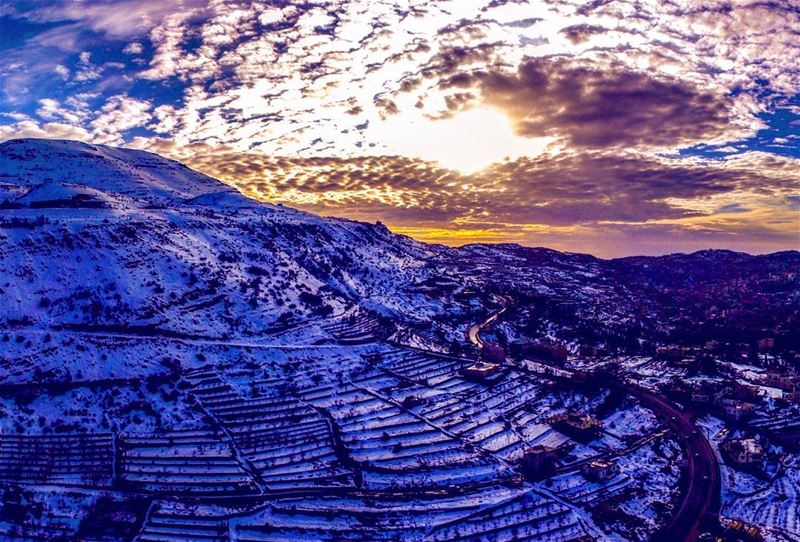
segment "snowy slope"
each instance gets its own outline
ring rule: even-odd
[[[429,273],[425,260],[436,250],[394,234],[380,226],[322,217],[283,207],[252,201],[222,183],[179,164],[145,152],[64,141],[16,140],[0,144],[0,185],[24,187],[25,191],[8,190],[0,203],[4,209],[0,223],[0,293],[5,301],[0,320],[5,325],[133,330],[191,336],[222,337],[259,334],[298,322],[342,313],[358,303],[385,314],[398,314],[399,308],[411,318],[441,309],[438,302],[405,287]]]
[[[754,256],[717,252],[605,261],[591,256],[509,245],[473,245],[456,249],[423,244],[375,225],[315,215],[250,199],[218,181],[153,154],[66,141],[18,140],[0,144],[0,512],[0,539],[5,540],[353,540],[636,540],[646,538],[671,511],[678,493],[681,445],[660,429],[656,415],[630,398],[616,405],[605,391],[558,386],[529,372],[532,364],[507,364],[500,382],[471,382],[461,372],[470,356],[464,330],[508,302],[492,334],[500,340],[527,341],[547,336],[579,344],[634,350],[689,326],[688,342],[731,333],[781,324],[790,338],[797,325],[800,253]],[[544,443],[568,445],[553,482],[524,483],[517,470],[525,449]],[[601,416],[612,431],[590,443],[573,442],[549,423],[552,414],[569,410]],[[571,464],[613,451],[621,471],[604,482],[591,483]],[[791,521],[775,521],[744,508],[740,515],[797,531]],[[115,537],[89,531],[110,526],[120,530]],[[624,448],[633,437],[643,437],[640,447]]]
[[[5,302],[0,312],[0,326],[80,329],[213,338],[250,337],[292,328],[296,324],[350,313],[357,308],[382,315],[407,330],[396,336],[416,337],[410,342],[449,344],[463,338],[463,329],[475,316],[491,310],[492,292],[501,292],[515,300],[519,308],[502,323],[507,337],[554,335],[564,339],[635,346],[642,340],[679,335],[703,344],[706,335],[739,335],[743,325],[755,330],[790,321],[797,310],[799,252],[759,256],[713,251],[653,258],[629,258],[607,261],[584,255],[509,245],[472,245],[454,249],[420,243],[376,225],[320,216],[249,199],[225,184],[172,161],[147,152],[66,141],[23,139],[0,143],[0,294]],[[695,325],[712,317],[706,327]]]
[[[34,186],[45,183],[79,185],[111,195],[124,196],[130,199],[132,204],[139,205],[168,204],[214,191],[236,192],[212,178],[194,171],[179,163],[144,151],[87,144],[66,140],[18,139],[2,143],[0,153],[0,183]]]

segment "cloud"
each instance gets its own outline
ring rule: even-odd
[[[136,55],[144,53],[144,48],[142,44],[138,42],[131,42],[126,45],[122,50],[122,54],[132,55]]]
[[[574,25],[563,28],[561,31],[573,44],[577,45],[586,41],[595,35],[605,33],[608,29],[599,25],[579,24],[578,25]]]
[[[56,65],[54,69],[54,70],[64,81],[68,80],[71,72],[68,68],[62,65]]]
[[[722,142],[754,129],[766,104],[752,96],[754,81],[797,90],[793,59],[800,61],[791,45],[798,40],[791,27],[797,17],[783,3],[731,5],[713,3],[702,9],[678,3],[662,10],[622,0],[582,7],[582,3],[554,1],[534,6],[529,2],[472,3],[448,0],[409,8],[393,2],[272,3],[225,0],[149,3],[142,0],[121,0],[111,3],[84,0],[65,4],[17,6],[13,16],[51,26],[28,40],[22,59],[36,59],[36,70],[8,70],[4,77],[9,96],[23,96],[47,77],[66,77],[52,71],[58,64],[89,89],[111,84],[116,91],[128,93],[133,87],[144,93],[136,97],[172,107],[177,131],[168,135],[185,143],[202,140],[285,154],[331,153],[348,156],[397,152],[361,126],[418,111],[430,118],[445,118],[481,103],[480,88],[485,88],[488,100],[508,100],[510,114],[521,117],[517,126],[522,134],[560,131],[565,143],[586,146],[640,145],[657,147],[696,142],[708,134]],[[536,61],[547,82],[543,89],[547,103],[538,108],[525,106],[537,90],[526,77]],[[108,69],[108,50],[115,51],[127,69],[122,77]],[[625,113],[619,122],[603,131],[602,112]],[[651,134],[650,127],[666,117],[673,119],[662,138]],[[96,65],[90,69],[74,59],[78,52],[92,52]],[[763,24],[786,47],[770,42],[753,21]],[[766,60],[765,49],[780,55],[777,63]],[[503,97],[499,83],[517,84]],[[68,52],[73,56],[54,56],[52,47]],[[162,102],[159,88],[174,89]],[[559,92],[579,89],[560,102]],[[59,92],[34,97],[60,99]],[[697,114],[699,127],[686,120]],[[570,88],[570,77],[581,79]],[[133,63],[127,54],[139,55]]]
[[[13,15],[41,23],[70,21],[80,28],[86,28],[110,38],[120,39],[145,33],[155,26],[169,13],[187,9],[195,5],[206,4],[205,0],[190,1],[186,0],[177,0],[173,2],[153,2],[149,0],[128,0],[104,1],[78,0],[62,2],[19,4]]]
[[[69,139],[85,141],[92,141],[92,134],[84,129],[63,123],[51,122],[40,124],[32,120],[24,120],[10,125],[0,125],[0,141],[17,138]]]
[[[41,118],[47,120],[59,120],[71,125],[75,125],[79,124],[86,114],[86,110],[77,110],[73,108],[63,107],[57,100],[49,99],[43,99],[38,101],[40,106],[35,113]]]
[[[91,53],[88,51],[84,51],[79,54],[79,59],[77,63],[77,70],[73,78],[74,81],[80,82],[97,80],[101,78],[102,74],[102,68],[99,67],[91,62]]]
[[[96,142],[110,144],[122,142],[124,132],[132,128],[142,126],[148,123],[152,117],[151,111],[152,103],[125,96],[115,96],[108,100],[101,109],[101,113],[90,123]]]
[[[641,154],[610,155],[601,151],[548,154],[501,163],[469,176],[420,160],[393,156],[282,158],[239,152],[232,148],[201,145],[185,148],[163,139],[155,146],[152,141],[140,140],[140,144],[187,162],[195,168],[215,176],[258,199],[289,204],[317,213],[383,222],[395,230],[427,241],[459,244],[470,242],[507,241],[584,251],[607,256],[723,247],[754,252],[784,249],[799,242],[796,187],[800,181],[800,160],[748,152],[733,159],[710,162],[694,159],[657,159]]]
[[[229,0],[178,0],[171,2],[78,0],[71,2],[9,4],[7,15],[27,30],[0,55],[1,134],[79,138],[155,149],[185,160],[261,198],[298,205],[310,210],[385,222],[427,238],[549,241],[564,246],[608,238],[638,246],[636,239],[742,243],[747,234],[765,245],[796,241],[789,213],[796,213],[797,161],[752,151],[751,136],[765,126],[764,115],[800,92],[800,15],[790,0],[763,2],[643,3],[630,0],[587,2],[573,0],[465,2],[459,0],[406,4],[390,1],[272,2]],[[512,121],[511,136],[528,143],[547,135],[547,150],[491,151],[495,166],[466,176],[442,166],[451,163],[438,155],[419,153],[397,141],[425,142],[435,131],[470,115],[499,112]],[[468,125],[440,138],[458,148],[474,134],[497,139]],[[700,144],[724,158],[707,162],[675,151]],[[789,147],[793,141],[783,130],[772,130],[769,140]],[[426,162],[413,156],[427,156],[442,162]]]
[[[720,142],[738,139],[750,134],[732,124],[731,102],[727,97],[708,92],[676,79],[660,78],[614,65],[606,66],[582,65],[565,58],[539,58],[525,60],[514,73],[498,72],[482,72],[446,79],[442,84],[446,87],[479,87],[484,102],[506,111],[515,123],[519,134],[532,137],[553,136],[560,138],[568,145],[582,147],[683,147],[699,142]]]
[[[793,239],[788,206],[778,209],[774,202],[791,198],[800,179],[800,160],[773,157],[762,153],[747,153],[730,160],[708,162],[695,159],[658,159],[639,154],[610,155],[600,151],[550,153],[501,163],[477,174],[465,175],[422,160],[391,156],[283,158],[207,145],[179,146],[168,140],[139,139],[135,144],[182,160],[193,167],[217,177],[258,199],[298,206],[311,211],[373,221],[379,219],[395,228],[436,231],[439,241],[452,232],[454,242],[464,238],[464,231],[532,233],[577,231],[590,232],[606,231],[612,225],[620,231],[646,225],[710,232],[722,238],[738,239],[738,231],[756,231],[755,217],[763,222],[764,212],[771,209],[780,219],[782,226],[761,225],[772,232],[772,238]],[[736,215],[736,222],[723,218]],[[747,200],[747,208],[738,204]]]

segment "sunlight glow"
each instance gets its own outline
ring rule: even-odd
[[[386,142],[387,151],[391,154],[406,155],[437,162],[443,166],[467,174],[481,170],[494,163],[523,156],[534,156],[540,154],[552,138],[527,138],[516,135],[508,117],[498,110],[485,108],[468,110],[446,119],[433,120],[420,116],[412,119],[399,115],[382,122],[374,128],[376,135]]]

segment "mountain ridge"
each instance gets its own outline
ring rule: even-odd
[[[701,315],[716,305],[722,314],[738,314],[746,297],[772,301],[783,292],[785,309],[774,313],[778,319],[790,313],[794,300],[790,290],[798,279],[790,270],[800,264],[800,252],[786,251],[769,255],[750,255],[723,250],[659,256],[638,256],[605,260],[594,256],[511,244],[472,244],[457,248],[428,244],[392,232],[383,225],[329,217],[250,199],[219,181],[151,153],[75,142],[25,139],[0,143],[0,293],[7,300],[0,321],[8,326],[24,322],[44,328],[151,329],[172,336],[223,338],[255,337],[313,320],[367,311],[442,349],[462,340],[464,324],[477,312],[492,310],[496,293],[531,302],[537,311],[521,310],[519,323],[505,323],[507,336],[521,338],[535,331],[576,340],[586,325],[600,331],[600,342],[628,334],[643,340],[675,333],[684,317],[668,300],[677,295]],[[196,179],[198,186],[184,186]]]
[[[371,223],[339,217],[325,217],[280,204],[275,204],[251,198],[239,192],[236,188],[173,159],[145,150],[88,143],[70,139],[17,138],[0,142],[0,185],[10,184],[33,189],[47,184],[59,187],[82,185],[78,182],[68,182],[63,176],[74,167],[57,167],[52,163],[47,167],[35,159],[37,155],[46,156],[48,162],[53,162],[53,152],[56,158],[97,160],[118,167],[125,157],[141,160],[132,164],[140,178],[128,173],[129,180],[139,185],[153,178],[146,175],[146,170],[162,166],[169,172],[188,173],[171,178],[160,186],[152,187],[152,192],[144,201],[164,204],[164,196],[170,192],[181,196],[170,203],[199,204],[214,206],[261,206],[285,209],[323,219],[335,219],[367,224]],[[798,253],[798,250],[783,250],[770,253],[756,254],[719,248],[703,249],[691,252],[677,252],[658,255],[633,255],[611,258],[604,258],[588,253],[561,251],[547,247],[524,245],[516,243],[470,243],[453,248],[462,249],[483,246],[541,251],[570,256],[586,256],[605,261],[614,261],[630,259],[669,258],[688,256],[699,258],[705,255],[725,256],[742,255],[753,257]],[[113,195],[119,194],[119,187],[113,185],[83,186]],[[9,162],[19,161],[23,158],[37,162],[23,167],[16,171],[9,167]],[[175,185],[175,181],[184,182],[189,189],[208,188],[198,193],[192,192],[180,193]],[[145,192],[130,187],[121,194],[147,196]],[[29,182],[33,175],[56,175],[55,179],[48,177],[38,182]],[[14,197],[0,191],[0,200],[13,201]],[[84,175],[72,181],[85,181],[92,178]],[[443,245],[416,241],[429,246],[443,247]],[[408,236],[391,232],[398,237]]]
[[[217,336],[255,332],[292,321],[291,312],[303,318],[343,311],[361,301],[380,311],[389,310],[378,300],[371,302],[369,292],[384,296],[381,272],[414,275],[434,249],[376,226],[342,219],[325,218],[292,208],[251,201],[227,185],[153,154],[64,141],[20,140],[0,144],[0,184],[25,187],[26,193],[7,189],[0,196],[6,210],[0,224],[0,288],[10,301],[2,315],[7,321],[33,320],[53,324],[167,326],[168,331],[194,335],[205,331]],[[94,206],[75,196],[88,194],[98,200],[97,191],[106,198]],[[41,190],[56,194],[56,199],[30,198]],[[92,277],[95,288],[85,288],[83,277]],[[54,276],[52,262],[57,262],[58,277]],[[195,179],[200,186],[186,185]]]

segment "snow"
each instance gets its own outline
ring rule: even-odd
[[[798,493],[800,486],[800,471],[796,468],[787,468],[784,474],[767,484],[753,479],[749,475],[726,468],[725,476],[732,478],[733,482],[728,484],[728,491],[723,497],[722,514],[727,517],[743,520],[751,524],[765,526],[767,533],[766,540],[783,540],[783,533],[800,533],[800,510],[798,510]]]
[[[25,488],[28,507],[44,506],[41,517],[23,519],[37,529],[29,538],[50,539],[54,530],[71,535],[102,506],[125,508],[141,539],[214,540],[230,534],[243,540],[419,539],[574,540],[583,538],[645,539],[675,500],[680,450],[652,413],[628,397],[601,419],[603,433],[591,442],[580,444],[550,426],[552,414],[569,411],[599,413],[610,396],[550,382],[547,372],[569,378],[573,372],[531,360],[521,367],[509,363],[498,382],[467,381],[460,371],[476,353],[448,354],[452,342],[464,343],[463,330],[498,307],[486,284],[567,300],[576,318],[613,329],[633,318],[632,291],[611,282],[600,260],[538,249],[472,246],[456,250],[419,243],[376,225],[319,216],[250,199],[219,182],[172,161],[144,152],[61,141],[19,140],[0,144],[0,298],[0,435],[6,444],[6,479],[19,484],[27,453],[42,462],[42,475]],[[797,463],[785,463],[786,475],[764,483],[726,471],[725,512],[796,533],[796,509],[777,503],[783,495],[796,499]],[[686,374],[654,359],[610,358],[580,367],[619,366],[650,388]],[[557,476],[548,482],[525,482],[518,466],[526,450],[538,444],[562,449]],[[578,467],[596,457],[612,458],[620,473],[603,483],[585,481]],[[517,320],[498,321],[497,336],[526,340],[525,322],[538,319],[533,307],[517,306]],[[95,462],[70,460],[72,436],[99,458]],[[545,317],[536,324],[542,335],[557,338],[565,327]],[[631,518],[631,527],[602,521],[604,506]],[[789,409],[763,407],[764,424],[791,417]],[[715,440],[728,431],[719,420],[700,421]],[[644,322],[658,319],[646,303],[638,306]],[[0,539],[21,526],[0,521]]]

